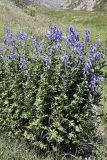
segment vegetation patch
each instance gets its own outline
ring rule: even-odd
[[[1,26],[0,35],[0,82],[1,86],[0,95],[0,130],[3,134],[8,131],[9,135],[14,134],[17,139],[17,135],[23,137],[29,145],[28,146],[35,148],[29,156],[27,154],[28,151],[26,147],[22,149],[16,141],[11,140],[5,140],[6,138],[2,136],[0,138],[0,158],[5,160],[8,158],[12,159],[22,158],[29,159],[38,158],[30,156],[32,153],[45,156],[49,153],[54,159],[67,159],[80,155],[88,157],[91,153],[93,148],[92,159],[102,160],[102,159],[106,160],[107,140],[106,134],[107,130],[106,124],[107,122],[107,114],[106,91],[107,85],[105,81],[104,85],[105,91],[103,93],[102,90],[100,81],[103,74],[107,78],[107,66],[105,66],[106,47],[107,23],[107,12],[96,11],[90,12],[65,10],[62,9],[58,10],[49,9],[39,6],[34,7],[30,6],[26,7],[19,7],[7,0],[0,0],[0,22]],[[60,30],[53,26],[46,34],[47,29],[54,24],[60,28]],[[68,30],[70,24],[74,24],[76,31],[73,26],[68,33]],[[87,75],[85,78],[84,70],[87,63]],[[6,27],[6,36],[3,28],[8,24],[11,28]],[[89,62],[91,54],[91,49],[93,50],[91,62]],[[90,91],[95,84],[95,92]],[[100,101],[104,94],[104,102]],[[85,28],[89,28],[84,35]],[[102,117],[103,122],[99,123]],[[87,37],[88,37],[90,41],[86,41]],[[101,36],[101,41],[97,40]],[[22,141],[20,145],[24,146]],[[104,103],[104,107],[100,104]],[[9,146],[5,146],[7,142]],[[87,83],[88,89],[86,86]]]
[[[102,50],[100,40],[93,44],[90,39],[90,31],[87,30],[83,38],[80,37],[73,27],[70,27],[68,35],[64,38],[62,32],[55,27],[51,27],[50,31],[43,37],[33,35],[29,35],[25,32],[19,32],[15,37],[8,26],[6,28],[6,35],[3,36],[4,45],[0,46],[0,66],[1,88],[0,95],[1,93],[0,110],[0,127],[1,131],[7,131],[10,133],[23,136],[31,145],[36,147],[38,154],[44,154],[51,153],[55,156],[59,157],[64,154],[81,156],[85,157],[90,155],[94,146],[94,143],[98,137],[97,126],[97,110],[100,105],[101,95],[101,90],[100,83],[103,79],[103,74],[102,70],[105,65],[105,55]]]

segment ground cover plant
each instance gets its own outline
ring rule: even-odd
[[[35,146],[38,154],[52,153],[56,157],[60,158],[62,154],[70,155],[74,155],[78,156],[81,155],[84,157],[90,155],[94,146],[94,142],[98,139],[97,128],[97,110],[100,105],[101,95],[101,90],[100,83],[103,79],[102,74],[103,76],[102,70],[105,65],[105,51],[101,49],[101,44],[100,40],[93,44],[90,38],[90,31],[86,31],[85,35],[81,38],[75,30],[74,27],[70,27],[67,37],[63,37],[63,33],[55,27],[51,27],[50,31],[46,35],[42,37],[34,35],[28,35],[24,32],[19,32],[15,37],[8,26],[6,28],[6,35],[3,36],[4,45],[0,46],[0,76],[1,88],[0,92],[1,96],[0,107],[0,127],[1,131],[11,133],[15,135],[20,135],[26,139],[31,146]]]

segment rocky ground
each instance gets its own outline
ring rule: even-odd
[[[74,8],[74,10],[81,10],[81,9],[85,10],[83,9],[88,10],[93,10],[93,8],[96,4],[96,1],[98,0],[75,0],[77,1],[71,0],[25,0],[26,4],[32,4],[30,3],[35,4],[39,4],[49,8],[67,8],[69,5],[72,9],[72,6],[76,6]]]
[[[57,8],[65,7],[67,4],[68,6],[69,0],[25,0],[25,3],[28,4],[38,4],[43,5],[49,8],[54,8],[52,7]]]
[[[73,9],[76,10],[87,10],[92,11],[97,2],[96,0],[82,0],[80,4],[75,8]]]

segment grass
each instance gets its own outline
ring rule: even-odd
[[[36,29],[36,25],[35,25],[36,23],[34,18],[28,15],[21,9],[14,5],[11,1],[11,4],[10,1],[6,0],[0,0],[0,26],[1,24],[0,33],[0,41],[1,39],[1,38],[4,33],[4,32],[6,25],[9,25],[14,33],[16,33],[20,30],[22,30],[23,32],[23,30],[29,33],[31,33],[35,31]]]
[[[104,94],[103,92],[104,96],[104,111],[107,112],[107,80],[104,84]]]
[[[43,17],[43,16],[45,17],[45,21],[49,23],[46,24],[54,24],[58,26],[60,28],[66,32],[68,29],[70,25],[74,25],[79,33],[82,33],[87,29],[91,30],[92,34],[92,37],[95,38],[101,37],[102,40],[106,38],[107,34],[107,12],[103,12],[95,11],[91,12],[81,11],[72,11],[71,9],[61,10],[57,10],[47,9],[43,7],[38,6],[36,7],[35,8],[35,19],[36,19],[38,23],[44,23],[43,19],[38,19],[38,16]],[[32,10],[32,7],[30,7],[27,12],[30,14]],[[34,11],[34,6],[33,8],[33,13]]]
[[[103,129],[103,134],[106,138],[107,140],[107,80],[106,80],[103,87],[104,88],[103,93],[104,96],[103,97],[104,101],[103,99],[103,109],[102,107],[104,116],[103,119],[103,126],[102,124],[104,131]]]
[[[0,34],[1,36],[4,32],[4,29],[7,24],[9,24],[13,31],[16,32],[20,30],[24,30],[30,33],[33,32],[35,32],[39,34],[43,34],[49,29],[50,25],[55,25],[57,26],[66,33],[67,32],[70,25],[74,25],[79,33],[81,34],[82,33],[87,29],[88,29],[92,32],[92,36],[94,39],[99,37],[103,40],[105,40],[107,36],[107,12],[97,11],[90,12],[80,11],[73,11],[70,9],[63,10],[65,9],[58,10],[46,9],[48,8],[38,6],[34,7],[31,6],[25,9],[21,9],[15,6],[14,3],[13,3],[8,0],[0,0],[0,21],[1,27]]]
[[[36,154],[35,150],[31,149],[33,150],[29,150],[26,145],[24,141],[19,141],[18,139],[10,138],[5,135],[0,135],[0,160],[41,160],[41,158],[38,158]],[[44,160],[49,160],[48,158],[46,159],[44,157]],[[49,159],[51,160],[51,158]]]
[[[57,158],[53,158],[53,156],[48,156],[47,158],[43,157],[40,158],[40,157],[36,155],[36,151],[33,149],[29,150],[31,149],[28,149],[28,148],[23,140],[20,141],[20,140],[13,138],[9,138],[9,135],[7,138],[7,136],[3,134],[1,135],[0,136],[0,160],[57,160]],[[63,157],[59,160],[68,160],[64,157]],[[72,160],[80,160],[82,159],[75,158]]]
[[[102,144],[99,144],[101,145],[97,147],[98,151],[97,149],[97,158],[98,156],[97,160],[107,160],[107,80],[105,80],[105,82],[103,84],[103,97],[102,102],[103,106],[102,106],[101,110],[103,114],[102,121],[99,127],[100,131],[100,133],[103,139]]]
[[[29,151],[25,144],[23,143],[19,143],[18,140],[14,140],[9,138],[10,137],[6,138],[6,136],[0,135],[0,160],[37,160],[37,157],[33,151],[29,152]]]

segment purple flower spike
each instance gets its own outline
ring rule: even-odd
[[[50,59],[47,55],[45,59],[46,65],[46,66],[50,66],[48,65],[51,64],[51,57]]]
[[[62,62],[63,62],[67,63],[69,59],[68,55],[66,54],[65,56],[61,57]]]
[[[80,39],[79,36],[73,27],[70,27],[70,34],[67,38],[67,44],[71,46],[74,46],[76,42],[77,43],[78,43]]]
[[[16,54],[12,53],[11,52],[10,58],[13,60],[17,59],[16,58]]]
[[[55,52],[56,51],[60,48],[60,50],[62,46],[60,42],[58,41],[56,45],[54,47]]]
[[[14,37],[11,31],[9,26],[7,26],[6,29],[6,34],[10,39],[11,42],[14,42],[14,40],[15,42]]]
[[[24,40],[28,39],[27,38],[27,33],[25,32],[24,31],[23,36]]]
[[[96,87],[97,78],[95,74],[93,73],[92,72],[91,81],[91,91],[94,92]]]
[[[62,44],[60,42],[56,42],[58,43],[56,44],[58,48],[62,48]]]
[[[101,40],[99,38],[97,44],[98,48],[102,47],[101,46]]]
[[[0,59],[4,58],[3,57],[3,56],[0,52]]]
[[[47,36],[50,40],[50,36],[52,40],[55,41],[61,41],[62,39],[62,32],[61,32],[56,28],[58,27],[51,27],[51,33],[49,34],[47,34]]]
[[[58,33],[57,37],[60,42],[62,39],[62,32],[58,31]]]
[[[0,54],[3,50],[3,49],[0,45]]]
[[[95,44],[92,46],[90,46],[90,53],[94,53],[96,50],[97,49]]]
[[[63,57],[65,56],[61,57],[62,62],[66,61],[65,60],[65,57]]]
[[[89,63],[88,62],[85,66],[83,73],[84,76],[86,77],[89,71],[90,67],[91,67]]]
[[[69,30],[70,30],[70,35],[74,36],[75,34],[75,30],[73,26],[71,26]]]
[[[73,50],[75,51],[79,51],[84,52],[84,46],[79,42],[81,41],[77,41],[74,46]]]
[[[82,60],[83,56],[80,52],[80,56],[79,59]]]
[[[32,35],[31,37],[32,41],[33,46],[35,44],[37,40],[35,36],[36,35]]]
[[[90,31],[86,31],[85,38],[85,42],[89,42],[90,40]]]
[[[71,35],[70,34],[67,38],[67,43],[68,45],[72,45],[73,43],[73,39]]]
[[[20,32],[18,34],[18,39],[21,40],[26,40],[27,38],[27,33],[25,31],[24,33]]]
[[[49,50],[50,54],[49,52],[50,57],[52,57],[52,50],[53,52],[52,48],[49,48]]]
[[[27,69],[27,63],[25,57],[23,60],[23,68],[26,69]]]
[[[41,57],[43,53],[42,54],[42,50],[39,50],[38,53],[39,57]]]
[[[47,55],[45,59],[46,63],[46,67],[49,63],[49,57]]]
[[[21,40],[22,40],[22,32],[19,32],[18,35],[18,39]]]
[[[26,68],[27,70],[27,64],[26,59],[21,57],[19,61],[19,66],[20,68],[25,70]]]
[[[101,56],[101,54],[98,50],[94,55],[95,60],[100,60]]]
[[[3,41],[6,46],[7,44],[7,40],[5,36],[3,36]]]
[[[6,26],[6,33],[8,37],[11,33],[10,27],[8,26]]]

